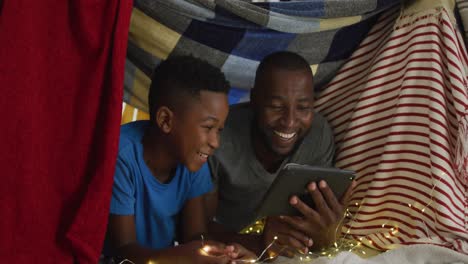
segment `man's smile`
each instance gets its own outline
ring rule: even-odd
[[[272,131],[282,139],[285,140],[290,140],[296,136],[297,134],[296,132],[290,133],[284,133],[274,130]]]

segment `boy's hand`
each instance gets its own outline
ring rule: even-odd
[[[303,253],[308,252],[309,247],[313,245],[313,240],[301,232],[296,230],[290,225],[280,219],[280,217],[268,217],[266,221],[265,227],[263,233],[263,244],[264,248],[268,247],[275,239],[275,236],[277,239],[269,249],[267,253],[269,257],[274,257],[280,255],[292,258],[297,251]]]
[[[233,243],[231,244],[226,246],[225,249],[225,253],[235,264],[235,260],[246,260],[244,261],[251,260],[256,260],[257,256],[252,252],[248,250],[241,245],[237,243]]]
[[[222,243],[213,241],[205,241],[202,246],[202,241],[193,241],[186,244],[181,245],[175,248],[182,247],[186,247],[186,250],[190,250],[194,249],[195,254],[188,263],[197,263],[220,264],[227,264],[236,263],[236,260],[256,260],[256,255],[249,251],[240,245],[235,243],[230,245],[226,245]]]
[[[355,180],[351,185],[339,201],[328,186],[325,181],[320,181],[318,185],[314,182],[310,183],[308,187],[309,192],[316,206],[315,210],[311,208],[296,196],[291,197],[290,204],[301,212],[304,216],[300,217],[294,217],[286,216],[282,217],[283,221],[295,229],[301,232],[305,235],[312,238],[315,242],[314,249],[320,249],[329,246],[336,240],[336,235],[338,226],[344,215],[345,206],[349,200],[356,184]]]
[[[203,264],[205,263],[210,264],[226,264],[230,263],[231,259],[225,254],[225,248],[226,246],[222,243],[211,241],[206,241],[203,243],[199,240],[197,241],[193,241],[177,246],[172,249],[174,254],[178,256],[176,261],[171,259],[169,263],[174,262],[178,264],[186,263]],[[167,262],[162,261],[163,264]]]

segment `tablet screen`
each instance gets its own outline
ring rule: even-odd
[[[355,176],[353,171],[334,168],[319,167],[289,163],[281,170],[265,195],[257,211],[257,218],[261,218],[266,216],[285,215],[301,215],[296,209],[289,204],[289,198],[293,195],[297,195],[302,201],[306,203],[312,208],[314,208],[314,203],[307,189],[307,185],[311,182],[318,182],[321,180],[325,180],[338,199],[343,195],[351,183]]]

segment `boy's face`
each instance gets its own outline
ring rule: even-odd
[[[187,98],[184,110],[176,112],[174,118],[174,124],[172,132],[174,145],[174,149],[179,160],[182,163],[192,172],[200,169],[207,160],[208,156],[212,155],[215,149],[219,147],[220,141],[220,133],[223,128],[229,109],[227,97],[225,93],[202,90],[200,93],[200,98]]]
[[[252,103],[255,110],[258,131],[264,140],[263,144],[277,155],[285,156],[290,154],[298,143],[304,138],[311,126],[313,118],[313,104],[314,100],[312,75],[306,71],[297,71],[281,69],[270,69],[265,73],[263,78],[254,89],[256,89],[256,96]]]

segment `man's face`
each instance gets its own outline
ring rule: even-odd
[[[174,118],[173,135],[172,139],[174,145],[174,149],[179,160],[192,172],[200,169],[207,160],[208,156],[212,155],[215,149],[219,147],[220,141],[220,132],[223,128],[229,109],[227,96],[223,93],[202,90],[199,99],[195,98],[187,98],[186,108],[182,111],[177,111]]]
[[[254,97],[252,99],[252,103],[255,113],[258,132],[263,139],[265,146],[276,154],[282,156],[287,156],[293,151],[295,147],[304,137],[310,128],[313,118],[313,82],[311,73],[306,71],[299,70],[271,69],[267,69],[262,78],[256,84]]]

